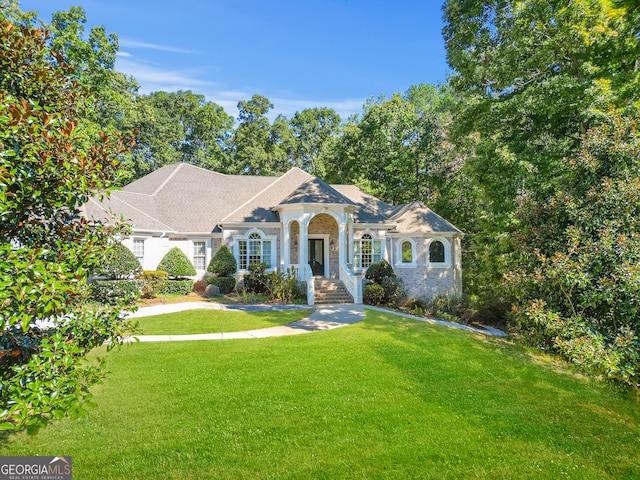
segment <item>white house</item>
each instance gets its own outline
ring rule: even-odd
[[[393,207],[351,185],[331,185],[295,167],[280,177],[226,175],[182,163],[163,167],[111,194],[103,200],[92,199],[83,208],[85,217],[109,222],[110,212],[132,224],[132,235],[123,242],[140,261],[144,269],[154,270],[167,251],[175,246],[180,247],[191,260],[199,275],[203,275],[210,260],[221,244],[226,244],[235,255],[241,276],[253,262],[265,262],[273,268],[286,270],[295,267],[301,280],[311,285],[321,285],[313,279],[334,279],[334,283],[343,283],[355,302],[362,302],[362,278],[369,264],[386,259],[404,281],[410,296],[418,298],[430,298],[438,294],[461,294],[461,244],[462,232],[418,201]],[[309,300],[313,304],[313,288]]]

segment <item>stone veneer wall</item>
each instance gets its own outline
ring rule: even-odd
[[[460,240],[456,238],[450,239],[451,245],[451,264],[447,266],[428,266],[427,261],[427,251],[425,238],[412,238],[416,243],[416,267],[403,267],[394,261],[393,269],[404,282],[409,297],[431,299],[438,295],[461,295],[461,273],[460,250]],[[401,242],[399,238],[394,240],[393,249],[396,254],[396,241]]]
[[[329,234],[329,276],[332,278],[339,278],[339,237],[338,226],[336,220],[328,214],[318,214],[312,218],[309,224],[308,231],[309,238],[316,234]],[[335,248],[331,249],[331,242],[333,242]]]

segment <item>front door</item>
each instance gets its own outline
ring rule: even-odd
[[[312,272],[314,276],[324,276],[324,239],[309,239],[309,246],[308,250],[309,254],[309,265],[311,266]]]

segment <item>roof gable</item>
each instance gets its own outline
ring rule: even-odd
[[[398,222],[398,231],[402,232],[423,233],[462,233],[460,230],[437,214],[427,207],[420,201],[415,201],[398,207],[391,218]]]
[[[355,205],[355,203],[318,177],[312,177],[300,185],[288,196],[280,202],[280,205],[305,203],[310,204],[338,204]]]

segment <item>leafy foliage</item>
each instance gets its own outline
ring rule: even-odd
[[[236,281],[235,277],[211,277],[207,279],[207,284],[212,284],[218,286],[221,294],[227,294],[232,293],[236,286]]]
[[[268,276],[265,272],[269,266],[265,263],[261,263],[257,264],[256,263],[248,265],[248,273],[245,274],[243,280],[244,288],[250,293],[262,294],[268,291],[268,284],[269,286]]]
[[[95,301],[104,305],[117,305],[122,302],[133,302],[139,296],[144,284],[142,280],[132,279],[120,279],[116,280],[96,280],[91,283],[91,291],[90,298]]]
[[[370,283],[365,285],[363,296],[364,303],[376,306],[381,305],[385,303],[385,289],[381,285],[374,283]]]
[[[519,254],[519,267],[512,271],[508,279],[517,302],[513,312],[515,333],[533,345],[559,353],[582,368],[640,388],[640,289],[640,143],[635,119],[615,117],[610,122],[590,130],[583,138],[583,147],[579,155],[566,161],[563,178],[566,187],[549,198],[537,198],[532,195],[524,195],[516,212],[522,226],[516,238],[516,250]]]
[[[143,298],[154,298],[162,292],[168,281],[168,273],[163,271],[157,271],[146,270],[136,278],[142,281],[142,288],[141,290]]]
[[[163,288],[161,293],[169,295],[187,295],[193,291],[194,281],[189,279],[171,279],[166,282]]]
[[[402,279],[398,277],[391,266],[385,259],[381,261],[372,263],[368,268],[365,274],[365,279],[369,282],[365,286],[365,290],[363,293],[363,298],[366,303],[373,302],[372,305],[398,305],[406,296],[406,291],[404,287]],[[370,288],[367,293],[367,286],[375,285],[381,288]],[[380,298],[380,292],[382,292],[382,298]]]
[[[112,250],[103,264],[99,266],[95,273],[108,279],[113,280],[129,278],[141,272],[141,266],[138,260],[129,249],[120,243],[117,243]]]
[[[181,249],[177,247],[173,247],[163,258],[159,264],[157,269],[168,273],[170,279],[180,279],[189,276],[193,276],[197,273],[194,267],[188,258]]]
[[[128,150],[119,134],[99,135],[81,123],[95,106],[94,99],[75,77],[73,67],[62,54],[50,51],[47,46],[48,34],[42,30],[8,20],[0,11],[0,201],[0,341],[2,361],[0,365],[0,429],[35,431],[52,419],[82,412],[91,395],[88,389],[104,376],[104,364],[87,364],[83,358],[94,347],[107,342],[113,348],[132,325],[120,319],[121,310],[132,307],[127,298],[121,298],[112,308],[92,309],[84,305],[89,292],[87,282],[89,273],[103,263],[114,247],[113,235],[126,233],[124,227],[93,224],[83,218],[79,209],[90,197],[109,188],[121,175],[119,157]]]
[[[219,277],[228,277],[234,275],[237,270],[237,263],[233,254],[225,244],[221,245],[209,264],[207,270]]]

